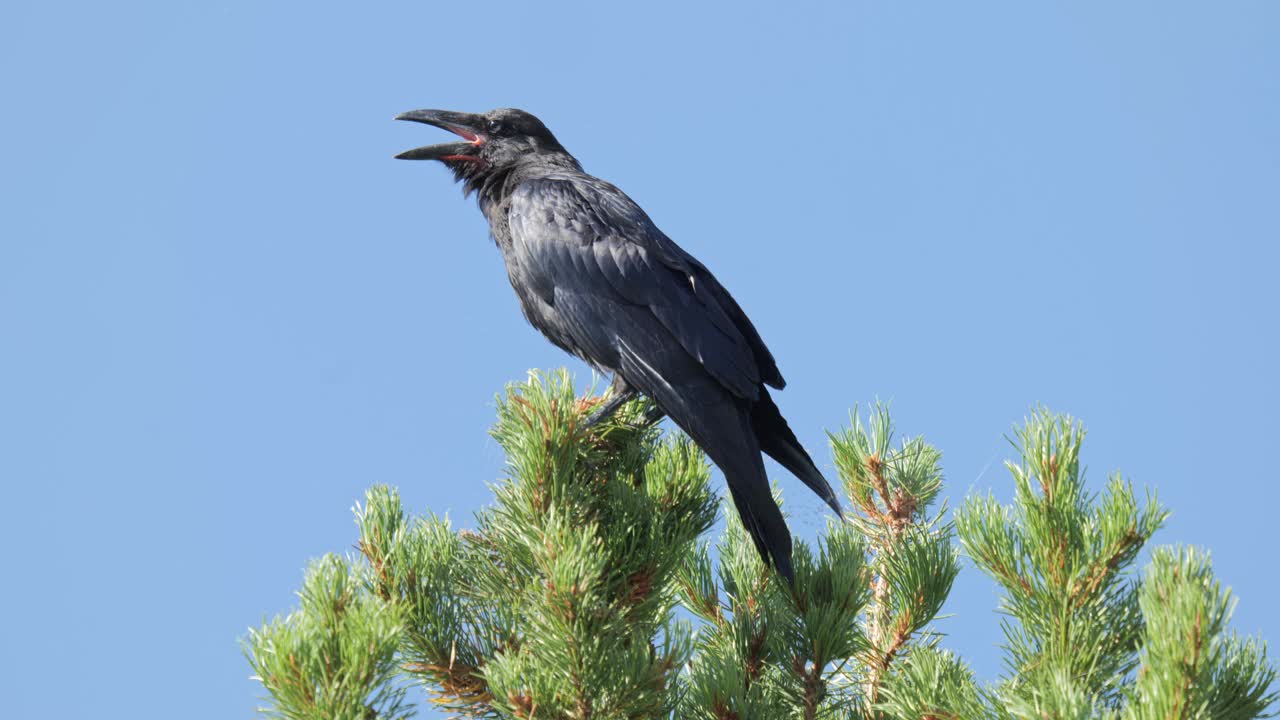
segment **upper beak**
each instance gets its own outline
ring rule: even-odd
[[[403,152],[395,156],[399,159],[420,160],[434,159],[438,160],[471,155],[485,140],[480,130],[483,126],[484,118],[480,115],[432,109],[419,109],[397,115],[395,119],[429,124],[452,132],[464,138],[467,142],[446,143],[421,147]]]

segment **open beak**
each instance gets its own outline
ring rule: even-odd
[[[394,119],[423,123],[431,125],[450,131],[463,138],[467,142],[455,142],[424,146],[403,152],[395,156],[397,159],[416,160],[465,160],[480,161],[477,152],[486,139],[481,133],[484,121],[483,116],[442,110],[423,109],[406,112],[398,115]]]

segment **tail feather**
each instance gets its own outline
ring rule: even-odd
[[[792,561],[792,538],[780,509],[774,500],[765,470],[748,401],[735,397],[684,354],[676,356],[685,366],[666,367],[666,373],[659,373],[652,364],[635,354],[623,343],[620,369],[629,384],[645,393],[678,425],[684,430],[722,472],[740,518],[763,561],[772,565],[790,584],[794,584]]]
[[[794,573],[792,565],[792,538],[783,516],[773,498],[761,467],[759,476],[745,477],[725,472],[726,481],[740,518],[748,534],[752,539],[761,558],[767,565],[771,563],[777,571],[789,584],[794,585]],[[760,491],[763,485],[763,498]]]
[[[754,431],[761,449],[798,478],[830,506],[839,516],[843,517],[839,501],[834,491],[808,454],[801,445],[766,389],[761,387],[760,397],[752,409],[751,420]]]
[[[792,537],[783,515],[773,497],[760,452],[745,410],[726,403],[720,408],[730,411],[720,418],[721,422],[694,422],[684,428],[722,472],[740,518],[763,561],[771,565],[791,584],[795,584],[792,564]]]

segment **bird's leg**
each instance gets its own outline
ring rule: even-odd
[[[637,397],[638,391],[633,388],[616,372],[607,393],[610,397],[600,407],[587,418],[582,427],[588,429],[598,424],[614,414],[623,404]],[[661,421],[665,416],[665,412],[654,405],[643,415],[639,424],[646,427]]]
[[[663,411],[655,404],[646,412],[642,419],[642,425],[649,426],[661,421],[665,416],[665,412]]]
[[[588,429],[598,424],[614,414],[622,405],[635,397],[637,393],[619,374],[615,373],[613,380],[608,391],[609,397],[597,410],[590,415],[582,425],[582,429]]]

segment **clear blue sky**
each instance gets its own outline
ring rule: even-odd
[[[570,362],[523,323],[481,216],[438,166],[392,161],[394,152],[445,138],[433,129],[390,120],[404,109],[522,107],[540,115],[587,168],[628,190],[670,235],[709,265],[754,318],[791,383],[778,402],[828,471],[824,429],[841,426],[853,404],[890,398],[901,429],[941,446],[953,499],[972,489],[1010,496],[1004,434],[1036,401],[1083,418],[1092,430],[1085,452],[1095,488],[1115,469],[1156,490],[1175,513],[1158,541],[1204,544],[1240,600],[1236,626],[1278,640],[1275,522],[1280,208],[1280,6],[1273,3],[848,3],[775,5],[674,3],[39,3],[8,0],[0,11],[0,199],[0,477],[5,505],[0,678],[9,717],[247,717],[260,694],[236,643],[250,624],[289,608],[307,558],[352,546],[351,505],[372,482],[400,485],[411,508],[447,511],[463,522],[486,501],[503,459],[487,434],[495,392],[530,369]],[[985,678],[1000,672],[993,586],[967,568],[940,627]],[[799,525],[817,525],[820,507],[779,471]]]

